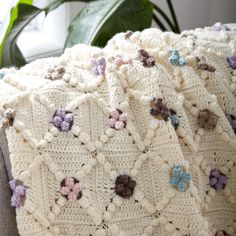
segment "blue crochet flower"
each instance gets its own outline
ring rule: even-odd
[[[185,192],[191,179],[191,175],[189,173],[185,172],[181,166],[177,165],[175,165],[172,170],[172,175],[170,180],[170,184],[175,187],[181,192]]]
[[[174,128],[177,129],[179,125],[179,116],[175,115],[177,114],[172,114],[170,117],[171,123]]]
[[[186,65],[186,60],[182,57],[180,55],[178,51],[179,50],[173,49],[171,50],[170,51],[170,55],[169,60],[172,65],[175,65],[182,66]]]

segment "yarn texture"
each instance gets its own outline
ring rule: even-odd
[[[227,30],[214,30],[210,27],[182,32],[180,35],[155,29],[148,29],[141,32],[119,33],[110,40],[104,49],[82,45],[67,49],[63,55],[59,57],[36,60],[18,70],[10,68],[4,70],[4,76],[0,83],[0,104],[3,123],[2,127],[6,130],[14,179],[11,185],[17,181],[18,185],[12,187],[16,199],[12,199],[16,209],[19,234],[23,236],[137,236],[193,236],[236,235],[236,144],[235,127],[236,107],[236,71],[235,67],[236,45],[236,24],[227,24]]]

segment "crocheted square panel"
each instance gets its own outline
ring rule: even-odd
[[[5,75],[0,83],[1,125],[6,130],[9,146],[14,180],[9,183],[13,193],[11,201],[16,208],[18,229],[21,236],[91,236],[132,236],[140,235],[183,236],[189,235],[193,236],[236,235],[236,117],[236,66],[236,25],[227,25],[230,30],[209,28],[186,31],[179,35],[154,29],[148,29],[141,32],[120,33],[113,37],[104,49],[82,45],[76,45],[57,58],[40,59],[25,66],[18,70],[10,68],[4,70]]]

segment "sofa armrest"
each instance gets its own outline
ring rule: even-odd
[[[0,235],[3,236],[18,236],[17,225],[16,227],[15,211],[13,207],[11,207],[10,201],[11,195],[11,191],[8,183],[11,178],[11,166],[10,164],[8,148],[6,139],[5,134],[4,132],[0,131],[0,187],[0,207],[1,211],[0,216]]]

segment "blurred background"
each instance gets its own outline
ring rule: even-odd
[[[36,19],[31,22],[20,36],[18,41],[18,45],[24,56],[27,62],[38,58],[62,54],[64,44],[67,34],[67,29],[69,24],[73,18],[86,3],[74,2],[70,3],[64,4],[54,11],[52,12],[44,19],[44,13],[40,14]],[[236,22],[236,0],[172,0],[181,31],[187,29],[192,29],[197,27],[212,26],[215,22],[230,23]],[[12,5],[14,5],[15,0],[0,0],[0,27],[4,27],[1,23],[8,13]],[[152,0],[154,2],[168,14],[169,14],[168,8],[165,0]],[[45,6],[53,0],[35,0],[34,2],[36,6],[41,7]],[[155,22],[151,25],[155,28]]]

